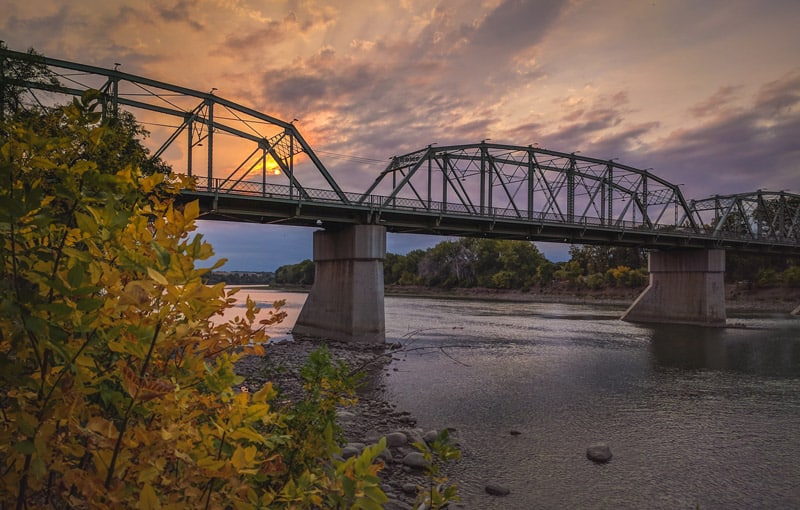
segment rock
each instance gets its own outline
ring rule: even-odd
[[[496,484],[490,483],[485,486],[485,491],[489,494],[495,496],[505,496],[510,494],[510,490],[503,486]]]
[[[611,460],[612,454],[609,446],[603,443],[597,443],[588,447],[586,453],[587,458],[592,461],[598,463],[605,463]]]
[[[355,414],[351,412],[342,410],[337,410],[336,415],[339,420],[343,422],[349,422],[354,420],[355,418]]]
[[[429,467],[429,463],[424,457],[422,453],[418,452],[411,452],[406,455],[403,459],[402,463],[406,466],[417,469],[423,469]]]
[[[412,506],[402,501],[395,499],[389,499],[382,508],[385,510],[413,510]]]
[[[359,455],[360,452],[359,449],[351,446],[347,446],[342,449],[341,454],[341,458],[346,459]]]
[[[421,429],[412,429],[404,431],[407,437],[408,443],[425,443],[423,438]]]
[[[387,464],[391,464],[393,461],[393,456],[390,450],[387,448],[382,451],[378,456],[378,458],[382,460]]]
[[[401,432],[393,432],[386,435],[386,441],[387,447],[397,447],[402,446],[407,444],[408,439],[405,433]]]
[[[517,430],[511,430],[509,431],[510,435],[515,436],[521,435],[521,432]]]
[[[417,487],[415,484],[411,483],[406,483],[402,485],[401,489],[405,494],[410,495],[416,495],[417,493]]]
[[[346,444],[346,447],[350,447],[355,448],[360,452],[363,451],[366,446],[366,444],[361,442],[350,442]]]
[[[423,440],[427,443],[429,444],[434,442],[438,436],[438,431],[436,430],[430,430],[423,435]]]

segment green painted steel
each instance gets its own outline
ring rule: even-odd
[[[800,194],[763,191],[686,201],[680,187],[652,173],[617,162],[531,146],[486,143],[426,147],[392,158],[365,192],[345,192],[293,124],[220,97],[215,90],[202,92],[119,71],[1,49],[0,71],[10,59],[45,65],[59,84],[20,81],[0,72],[0,79],[27,90],[29,102],[48,105],[95,88],[105,95],[105,115],[117,115],[120,107],[130,110],[150,132],[151,153],[180,172],[195,176],[196,188],[182,193],[185,200],[199,199],[205,219],[317,226],[332,230],[349,225],[379,225],[391,232],[539,240],[568,243],[607,244],[657,249],[722,248],[730,250],[800,255]]]

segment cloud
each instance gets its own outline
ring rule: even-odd
[[[649,157],[660,176],[676,182],[687,183],[696,193],[691,196],[697,198],[714,194],[749,192],[761,188],[785,187],[787,183],[795,184],[791,191],[797,192],[798,161],[800,161],[800,113],[800,68],[762,86],[747,107],[718,113],[703,123],[676,130],[653,144]],[[704,104],[713,104],[716,100],[711,96]],[[693,106],[689,113],[697,111]]]
[[[706,117],[717,113],[726,108],[730,103],[736,99],[736,92],[742,88],[728,85],[720,87],[712,96],[690,108],[689,113],[696,117]]]

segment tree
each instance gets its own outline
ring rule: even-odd
[[[599,273],[605,274],[610,269],[620,266],[625,266],[633,269],[637,269],[645,266],[646,259],[641,249],[637,248],[587,245],[579,246],[574,245],[570,247],[570,261],[576,262],[582,269],[584,275]]]
[[[277,269],[275,275],[275,281],[279,284],[302,285],[310,285],[314,283],[315,273],[315,266],[313,261],[307,259],[297,264],[281,266]]]
[[[334,410],[351,389],[342,371],[320,352],[303,374],[310,392],[299,408],[290,410],[273,407],[274,391],[269,383],[251,393],[239,390],[234,363],[245,354],[263,355],[268,326],[283,319],[277,302],[268,319],[257,322],[255,304],[247,299],[244,317],[221,323],[219,314],[234,305],[234,293],[222,285],[204,286],[202,277],[225,261],[201,270],[194,263],[212,257],[212,248],[193,232],[199,211],[196,201],[179,207],[174,200],[180,189],[191,185],[187,178],[163,173],[144,174],[112,147],[119,132],[111,122],[101,122],[97,93],[90,93],[69,105],[48,111],[42,119],[19,114],[3,122],[0,141],[0,272],[0,500],[24,508],[35,506],[112,508],[124,506],[188,508],[325,507],[357,505],[376,509],[385,498],[374,477],[381,465],[372,463],[381,447],[367,449],[361,457],[336,462]]]
[[[59,85],[58,81],[45,65],[38,60],[42,57],[31,48],[27,52],[31,61],[24,61],[0,57],[0,120],[4,119],[6,115],[16,115],[22,110],[24,96],[27,89],[26,83],[37,83],[41,86],[54,88]],[[0,41],[0,51],[8,49],[4,42]]]
[[[430,249],[420,261],[418,268],[420,278],[427,286],[440,286],[446,288],[474,286],[476,281],[474,264],[476,258],[474,253],[470,248],[465,240],[442,242]]]

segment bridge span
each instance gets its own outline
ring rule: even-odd
[[[725,250],[800,256],[800,194],[763,191],[686,200],[680,187],[651,172],[609,160],[536,147],[482,142],[461,145],[429,146],[392,158],[364,192],[345,192],[292,122],[283,121],[208,92],[201,92],[120,71],[0,49],[1,84],[25,91],[33,103],[46,104],[93,89],[102,93],[105,116],[120,115],[123,109],[135,113],[137,120],[150,130],[151,158],[165,160],[174,170],[194,176],[195,188],[183,190],[182,200],[199,200],[203,219],[321,227],[314,235],[314,257],[318,276],[294,332],[364,342],[384,341],[382,261],[385,256],[385,232],[488,237],[525,240],[640,247],[650,250],[651,285],[623,316],[628,320],[720,325],[725,323],[724,282]],[[20,61],[37,67],[47,79],[35,79],[13,73]]]

